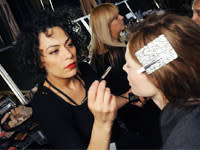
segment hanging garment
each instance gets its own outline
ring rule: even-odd
[[[80,0],[80,3],[82,11],[84,16],[87,15],[91,12],[92,8],[96,7],[99,2],[100,4],[100,1],[98,1],[98,3],[94,0]]]
[[[10,8],[7,2],[5,1],[7,0],[0,0],[0,22],[4,24],[1,24],[0,33],[0,34],[2,38],[5,43],[5,44],[9,44],[16,40],[17,34],[19,33],[19,29],[14,17]]]

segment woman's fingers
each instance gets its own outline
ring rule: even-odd
[[[106,88],[106,83],[105,81],[101,81],[100,83],[97,81],[92,84],[88,92],[88,106],[91,111],[93,114],[95,118],[95,120],[101,123],[105,123],[112,124],[112,123],[116,116],[117,111],[117,107],[116,100],[114,96],[113,97],[109,88]]]
[[[118,107],[117,103],[116,98],[115,96],[111,95],[110,105],[110,109],[114,112],[114,119],[116,117],[117,113]]]
[[[104,103],[108,105],[110,104],[111,98],[111,93],[109,88],[106,88],[105,90],[104,99]]]
[[[96,99],[96,103],[101,104],[102,104],[103,101],[104,103],[104,96],[106,87],[106,83],[104,80],[100,82],[98,87]]]
[[[97,80],[93,82],[89,89],[88,94],[88,105],[91,106],[96,100],[96,96],[99,83]]]

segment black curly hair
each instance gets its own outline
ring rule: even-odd
[[[57,26],[61,27],[71,38],[77,50],[77,56],[81,50],[81,46],[83,41],[79,34],[75,31],[77,27],[77,23],[73,23],[70,13],[68,16],[65,9],[65,12],[59,11],[54,12],[46,10],[47,11],[41,11],[33,20],[33,21],[27,24],[18,36],[16,44],[14,48],[16,53],[18,64],[19,62],[19,67],[20,71],[25,71],[35,73],[45,73],[45,70],[40,68],[41,63],[40,58],[40,53],[38,49],[39,45],[39,41],[38,37],[41,32],[45,32],[48,28],[51,28]]]

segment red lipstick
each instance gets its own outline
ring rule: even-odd
[[[69,64],[66,68],[68,69],[72,69],[76,67],[76,64],[74,63]]]

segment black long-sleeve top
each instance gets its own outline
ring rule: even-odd
[[[41,84],[39,88],[32,101],[33,113],[34,117],[39,124],[44,133],[47,138],[48,142],[55,148],[74,149],[84,149],[88,146],[90,139],[92,129],[93,121],[93,115],[89,110],[87,105],[87,101],[79,106],[75,106],[68,103],[49,89]],[[85,63],[81,63],[79,66],[81,74],[81,78],[84,80],[86,89],[87,91],[91,83],[96,79],[96,73],[91,69],[89,65]]]

